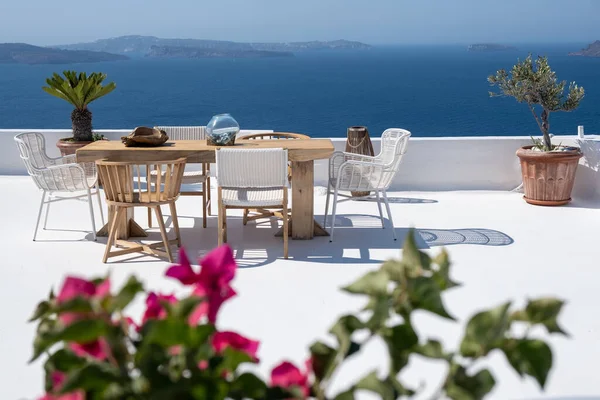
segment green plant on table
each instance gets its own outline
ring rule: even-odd
[[[569,112],[575,110],[579,105],[585,94],[584,89],[572,81],[568,86],[568,90],[565,96],[566,81],[557,81],[556,73],[550,68],[547,57],[538,57],[534,62],[530,54],[525,60],[517,62],[509,73],[505,69],[498,70],[495,75],[488,76],[489,85],[499,87],[499,92],[489,92],[491,97],[504,96],[514,97],[520,103],[526,103],[534,117],[543,137],[542,141],[534,140],[534,148],[544,151],[553,151],[559,146],[553,146],[551,142],[549,119],[551,112]]]
[[[89,76],[84,72],[78,73],[75,71],[63,71],[64,78],[55,72],[51,78],[46,79],[47,86],[41,88],[46,92],[54,96],[62,99],[74,106],[71,116],[73,135],[75,141],[93,141],[92,122],[92,113],[88,107],[90,103],[110,93],[117,87],[113,81],[103,86],[103,82],[106,78],[106,74],[93,72]]]
[[[445,250],[434,258],[418,250],[411,231],[405,244],[402,260],[390,260],[343,289],[348,293],[364,296],[368,301],[364,310],[342,316],[331,327],[329,344],[318,340],[310,347],[305,366],[301,368],[286,360],[272,369],[268,382],[246,367],[258,363],[259,342],[232,331],[221,331],[216,321],[221,304],[237,294],[230,284],[235,274],[236,266],[230,247],[221,246],[200,260],[201,270],[195,271],[182,249],[178,264],[170,267],[165,274],[189,287],[189,295],[178,298],[173,295],[149,292],[146,298],[146,310],[137,324],[125,312],[131,301],[144,290],[142,283],[132,276],[116,293],[111,293],[109,278],[89,280],[68,276],[57,295],[52,294],[38,305],[32,319],[38,323],[32,361],[45,354],[45,400],[122,399],[319,399],[352,400],[359,391],[375,392],[381,399],[413,398],[418,393],[414,386],[400,380],[399,375],[414,357],[434,359],[448,364],[447,376],[431,385],[436,388],[434,399],[448,398],[457,400],[482,399],[491,392],[496,383],[491,370],[474,365],[494,351],[502,352],[517,374],[532,376],[543,389],[553,362],[552,351],[545,341],[528,336],[529,328],[542,325],[549,333],[565,333],[556,321],[564,302],[553,298],[531,299],[524,308],[513,309],[510,302],[476,314],[468,322],[459,350],[447,350],[438,338],[425,337],[414,323],[414,311],[425,311],[450,321],[454,320],[443,301],[441,294],[459,285],[450,278],[450,263]],[[337,370],[344,362],[360,353],[367,342],[378,337],[387,345],[390,369],[370,371],[339,393],[332,393],[331,384]],[[513,334],[515,324],[527,327],[524,334]]]

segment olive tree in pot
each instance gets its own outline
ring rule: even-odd
[[[76,149],[85,146],[93,141],[103,139],[103,135],[93,134],[92,127],[92,113],[87,106],[95,100],[111,92],[117,87],[113,81],[105,85],[102,84],[106,78],[106,74],[100,73],[92,73],[88,75],[84,72],[78,73],[75,71],[63,71],[64,78],[55,72],[52,77],[46,80],[47,85],[42,88],[45,92],[62,99],[74,106],[71,116],[73,136],[69,138],[60,138],[57,145],[63,155],[74,154]]]
[[[554,206],[567,204],[571,199],[571,193],[579,160],[582,154],[578,147],[574,147],[552,144],[550,133],[549,117],[552,112],[563,111],[567,112],[575,110],[584,96],[584,89],[571,81],[565,95],[566,82],[557,80],[555,72],[549,66],[547,57],[539,57],[534,61],[530,54],[526,59],[515,64],[510,73],[503,69],[488,77],[488,83],[499,88],[499,93],[490,92],[490,96],[513,96],[518,102],[527,104],[543,135],[542,139],[533,139],[533,145],[521,147],[517,152],[521,165],[525,200],[531,204],[537,205]]]

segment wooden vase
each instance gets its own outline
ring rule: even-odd
[[[367,128],[363,126],[352,126],[347,129],[347,138],[345,150],[346,152],[370,156],[374,156],[373,146]],[[368,191],[365,192],[361,191],[353,191],[351,193],[352,197],[362,197],[367,196],[371,193]]]

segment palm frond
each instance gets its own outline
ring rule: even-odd
[[[62,99],[68,102],[78,109],[85,109],[92,102],[116,89],[116,85],[113,81],[104,86],[102,84],[107,74],[94,72],[88,75],[84,72],[68,71],[63,71],[63,77],[56,73],[46,80],[47,85],[42,88],[45,92]]]

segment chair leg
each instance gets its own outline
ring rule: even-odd
[[[177,246],[181,248],[181,239],[179,226],[175,202],[169,204],[171,213],[171,216],[176,235],[177,242]]]
[[[393,237],[396,242],[397,239],[396,234],[394,226],[393,220],[390,209],[389,203],[387,197],[386,191],[382,191],[382,193],[386,208],[388,216],[388,218],[391,224],[392,228]]]
[[[100,191],[98,184],[96,186],[96,193],[98,200],[98,205],[100,213],[102,225],[105,225],[105,222],[103,210],[101,198]]]
[[[330,236],[330,242],[333,242],[333,238],[335,225],[336,209],[337,203],[338,191],[336,187],[334,190],[333,206],[332,213],[331,231]]]
[[[40,204],[37,220],[35,228],[33,237],[33,241],[35,241],[37,236],[37,233],[41,217],[45,200],[46,195],[46,191],[43,191]]]
[[[324,216],[323,223],[323,228],[326,228],[326,221],[329,207],[329,203],[331,191],[331,183],[328,182],[327,190],[326,201]]]
[[[147,217],[148,223],[148,227],[151,228],[152,228],[152,212],[150,208],[148,208]]]
[[[288,216],[287,195],[284,200],[283,209],[283,229],[284,251],[284,259],[288,259],[288,239],[289,234],[288,230],[289,230]],[[285,190],[287,191],[287,187]]]
[[[87,189],[87,195],[91,220],[92,224],[92,235],[95,242],[97,240],[96,233],[95,219],[94,216],[92,198],[90,189]]]
[[[206,180],[203,184],[202,204],[203,220],[203,228],[207,228],[207,204],[208,198],[207,200],[207,195]]]
[[[211,196],[210,172],[210,163],[207,163],[206,166],[205,173],[207,178],[206,179],[206,188],[207,202],[208,206],[207,208],[207,212],[209,216],[212,216],[212,210],[211,212],[212,207]]]
[[[167,254],[170,263],[174,262],[171,250],[169,244],[163,217],[162,212],[160,206],[159,206],[154,207],[154,208],[158,222],[159,227],[162,239],[165,246],[165,250]]]
[[[247,225],[247,220],[249,212],[249,209],[244,209],[243,214],[243,224],[244,226]]]
[[[380,196],[379,191],[375,191],[376,195],[377,204],[381,221],[382,227],[384,229],[385,229],[384,218],[382,209]]]
[[[107,242],[103,259],[103,263],[106,263],[108,259],[110,251],[115,240],[116,234],[118,227],[118,222],[122,212],[126,209],[117,207],[114,211],[112,220],[110,226],[110,230]]]
[[[46,230],[48,217],[50,209],[51,201],[50,203],[51,197],[49,194],[48,199],[49,200],[46,204],[46,213],[45,213],[43,229]]]

